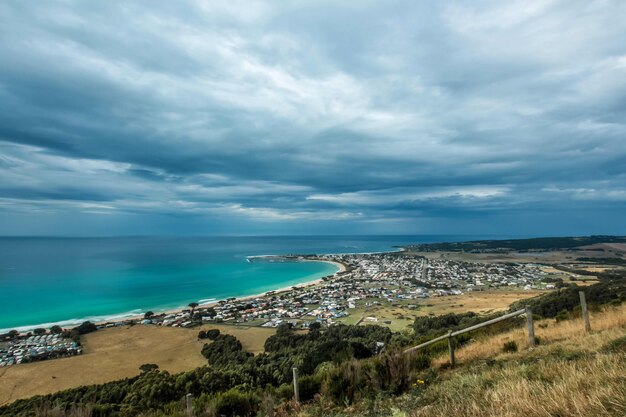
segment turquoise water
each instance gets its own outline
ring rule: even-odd
[[[233,296],[251,295],[316,279],[337,272],[333,264],[314,262],[247,262],[246,257],[252,255],[300,253],[349,253],[387,251],[398,245],[407,243],[465,239],[431,236],[359,236],[355,237],[223,237],[197,238],[143,237],[121,238],[0,238],[0,329],[31,327],[35,325],[57,323],[69,324],[88,318],[94,320],[137,314],[149,310],[155,311],[184,306],[191,302],[206,302]]]

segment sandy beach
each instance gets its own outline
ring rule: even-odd
[[[317,279],[286,287],[282,287],[275,290],[270,290],[260,293],[238,297],[228,297],[241,301],[252,300],[264,296],[269,292],[276,294],[282,294],[290,291],[294,288],[303,288],[315,286],[320,284],[324,281],[322,277]],[[292,262],[322,262],[334,265],[339,270],[332,275],[343,273],[347,270],[346,266],[342,263],[334,261],[313,259],[301,259]],[[125,317],[122,319],[104,320],[96,321],[96,325],[101,325],[118,322],[136,321],[144,318],[144,314],[138,314]],[[177,314],[189,309],[188,305],[171,309],[155,311],[155,314],[167,314]],[[213,307],[219,304],[219,301],[212,301],[210,302],[201,304],[197,307],[200,309]],[[269,257],[272,255],[268,255],[264,257]]]

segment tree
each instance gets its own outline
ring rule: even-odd
[[[144,313],[144,319],[149,319],[154,316],[154,313],[152,311],[148,311]]]
[[[312,322],[309,326],[309,331],[313,332],[314,331],[319,331],[321,328],[321,323],[316,321],[314,322]]]
[[[58,325],[54,325],[50,328],[50,332],[54,334],[59,334],[63,332],[63,329]]]
[[[215,340],[220,334],[220,330],[218,329],[211,329],[206,331],[206,337],[211,340]]]
[[[86,321],[74,329],[80,335],[89,333],[97,330],[97,326],[93,323],[89,321]]]
[[[139,368],[143,374],[151,371],[156,370],[160,367],[156,364],[146,363],[148,364],[142,364]]]
[[[194,319],[194,313],[196,306],[197,308],[199,304],[196,302],[192,302],[187,305],[191,308],[191,311],[190,318],[192,322]]]
[[[36,335],[43,335],[47,333],[46,329],[42,328],[37,328],[33,330],[33,333]]]
[[[276,334],[280,336],[288,335],[290,334],[292,330],[292,326],[291,323],[282,323],[277,327],[277,331]]]

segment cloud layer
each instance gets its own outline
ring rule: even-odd
[[[0,224],[5,234],[268,233],[626,233],[626,79],[626,3],[622,1],[528,1],[355,2],[311,1],[260,2],[231,0],[183,2],[62,1],[42,3],[11,1],[0,3]]]

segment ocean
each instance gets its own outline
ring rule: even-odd
[[[55,324],[70,325],[86,320],[105,320],[139,314],[149,310],[156,312],[184,306],[191,302],[205,303],[229,297],[250,295],[310,281],[336,272],[337,268],[332,264],[317,262],[247,262],[247,256],[260,255],[381,252],[395,250],[394,246],[412,243],[470,240],[477,237],[465,236],[423,236],[370,236],[208,237],[140,237],[105,238],[42,238],[38,237],[18,238],[8,237],[0,238],[0,332],[12,329],[22,329]]]

